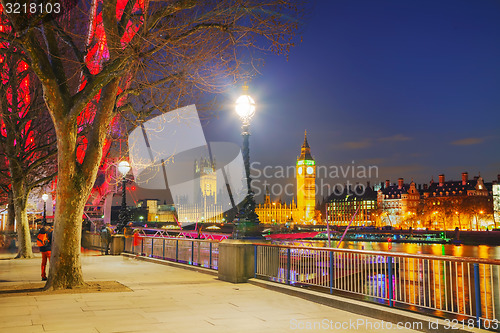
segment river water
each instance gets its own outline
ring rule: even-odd
[[[341,248],[372,251],[395,252],[414,254],[447,255],[451,256],[480,258],[489,259],[500,259],[500,246],[477,245],[462,245],[440,244],[403,243],[375,242],[354,242],[343,242]],[[327,247],[327,241],[300,241],[298,242],[294,242],[295,245],[301,245],[298,243],[311,243],[319,247]],[[337,247],[337,241],[332,241],[332,247]]]

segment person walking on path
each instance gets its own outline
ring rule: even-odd
[[[51,253],[52,235],[52,230],[51,226],[46,223],[44,223],[42,227],[39,231],[36,238],[37,240],[37,245],[42,255],[41,272],[42,281],[46,281],[47,279],[46,271],[47,261],[50,260]]]
[[[101,243],[102,241],[101,253],[107,255],[109,254],[109,247],[112,240],[112,231],[108,224],[106,224],[101,231]]]

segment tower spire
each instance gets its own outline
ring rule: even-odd
[[[307,159],[308,160],[313,160],[313,159],[310,152],[310,147],[307,140],[307,131],[305,131],[304,140],[304,141],[301,147],[301,154],[299,159],[303,160]]]
[[[308,143],[307,140],[307,130],[305,130],[304,141],[302,147],[303,148],[310,148]]]

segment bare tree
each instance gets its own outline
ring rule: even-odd
[[[475,222],[476,230],[480,230],[480,225],[479,221],[483,219],[488,220],[493,220],[493,202],[491,196],[478,196],[472,195],[464,198],[461,204],[462,212],[465,213],[469,220],[469,229],[473,231]]]
[[[120,112],[128,112],[130,119],[141,120],[150,112],[167,111],[176,105],[182,104],[196,91],[218,92],[251,72],[253,52],[272,52],[286,55],[298,26],[297,17],[301,15],[301,7],[297,0],[179,0],[173,1],[95,0],[90,3],[84,1],[67,13],[54,20],[41,20],[40,15],[21,16],[4,12],[12,25],[12,33],[0,33],[0,39],[17,45],[26,52],[28,63],[41,81],[47,106],[54,123],[57,139],[59,175],[57,185],[53,256],[47,288],[69,288],[83,284],[80,259],[81,218],[85,204],[95,180],[111,120]],[[85,129],[84,155],[77,156],[82,122],[88,125]],[[97,47],[103,51],[96,62],[86,62],[89,53]],[[88,41],[87,37],[97,33],[98,38]]]
[[[0,87],[0,116],[2,127],[0,134],[0,157],[3,157],[7,167],[2,172],[2,176],[8,179],[11,185],[12,204],[17,222],[18,252],[17,258],[33,258],[31,238],[27,213],[28,198],[32,190],[36,187],[45,185],[54,178],[56,167],[56,146],[55,134],[50,117],[39,93],[41,88],[36,77],[28,69],[20,53],[11,46],[0,48],[2,72],[1,77],[4,84]]]

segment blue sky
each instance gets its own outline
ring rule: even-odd
[[[319,165],[369,165],[378,165],[379,175],[371,179],[372,183],[389,179],[394,183],[399,176],[422,184],[444,172],[447,179],[460,179],[461,171],[468,171],[471,176],[480,174],[489,182],[500,173],[499,145],[500,103],[500,0],[376,0],[318,0],[304,24],[301,41],[292,49],[287,62],[284,57],[266,56],[262,74],[251,82],[250,92],[259,106],[252,122],[251,159],[266,165],[293,165],[299,152],[305,129],[314,157]],[[228,107],[204,129],[209,140],[239,142],[239,122],[228,102]]]

